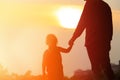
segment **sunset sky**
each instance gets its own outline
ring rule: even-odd
[[[52,33],[56,35],[58,39],[58,45],[64,47],[68,48],[68,42],[72,35],[74,31],[74,29],[64,28],[63,29],[64,25],[62,25],[61,20],[65,23],[71,24],[69,23],[75,24],[74,27],[75,27],[83,9],[85,3],[84,0],[59,0],[61,1],[55,0],[0,0],[0,64],[1,64],[6,68],[7,68],[9,72],[14,72],[20,74],[24,74],[27,70],[31,70],[33,74],[37,75],[41,74],[42,58],[44,52],[47,47],[45,43],[45,38],[47,34]],[[90,63],[87,54],[86,49],[84,46],[84,41],[85,33],[83,33],[76,41],[70,53],[66,54],[62,54],[64,70],[65,76],[69,76],[73,75],[74,71],[80,69],[87,70],[85,69],[90,69]],[[120,4],[119,6],[120,0],[105,0],[111,7],[113,15],[114,34],[112,42],[112,48],[110,54],[111,52],[110,58],[111,56],[111,62],[114,63],[118,64],[118,60],[120,60],[120,48],[119,50],[120,44]],[[64,16],[68,11],[72,11],[68,16]],[[61,11],[59,15],[58,14],[61,9],[64,11]],[[73,19],[77,14],[78,18],[76,16],[75,20]],[[72,19],[74,23],[72,23]]]

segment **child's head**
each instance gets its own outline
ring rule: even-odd
[[[58,41],[55,35],[53,34],[48,34],[46,38],[46,44],[49,46],[56,46]]]

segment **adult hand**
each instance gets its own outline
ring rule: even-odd
[[[73,45],[74,41],[72,38],[71,41],[70,39],[68,44],[71,46]]]

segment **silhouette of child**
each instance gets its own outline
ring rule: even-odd
[[[49,80],[63,80],[64,74],[63,76],[63,71],[62,60],[60,52],[68,53],[71,49],[72,47],[72,45],[67,48],[67,49],[60,47],[57,46],[57,41],[58,43],[56,36],[53,34],[49,34],[46,38],[46,44],[48,45],[48,49],[44,52],[43,59],[42,67],[43,75],[47,75],[48,79]]]

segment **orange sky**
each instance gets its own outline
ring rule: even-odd
[[[0,11],[1,9],[0,18],[0,63],[8,69],[8,71],[13,72],[19,73],[20,74],[24,74],[28,69],[32,70],[33,74],[37,74],[41,73],[41,65],[43,53],[44,51],[47,47],[45,43],[45,38],[47,34],[52,33],[56,34],[57,38],[58,36],[59,45],[65,47],[66,47],[69,45],[67,44],[73,33],[74,29],[65,29],[61,27],[57,18],[54,13],[58,8],[66,5],[56,5],[46,4],[41,5],[34,3],[2,3],[4,4],[0,4]],[[63,58],[63,63],[65,74],[65,75],[69,76],[73,74],[75,70],[80,69],[89,69],[90,67],[89,59],[88,58],[85,47],[84,46],[84,33],[78,40],[77,39],[73,48],[70,53],[71,54],[65,55],[67,54],[62,54]],[[112,62],[117,63],[120,57],[119,52],[120,52],[118,48],[119,48],[120,44],[119,42],[120,40],[120,27],[119,29],[120,23],[119,24],[120,18],[120,10],[113,10],[114,33],[114,38],[112,42],[112,48],[111,53],[115,53],[111,55]],[[72,7],[73,5],[68,5]],[[76,6],[78,6],[79,5],[74,5]],[[82,7],[84,6],[82,5],[81,5]]]
[[[32,23],[30,24],[37,24],[35,25],[39,24],[48,25],[54,24],[52,23],[55,22],[54,25],[55,23],[58,24],[54,21],[56,21],[54,16],[53,13],[53,9],[54,11],[57,7],[55,8],[54,6],[50,5],[41,5],[37,4],[17,3],[13,3],[9,4],[2,4],[1,7],[1,11],[0,15],[1,19],[1,23],[5,24],[7,23],[9,25],[13,25],[17,26],[15,25],[19,26],[28,24]]]

